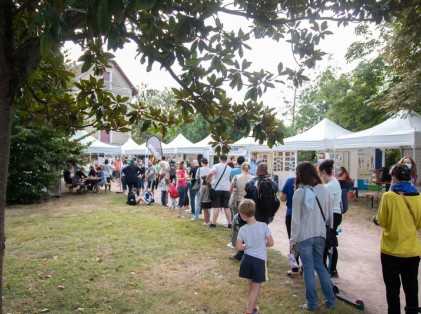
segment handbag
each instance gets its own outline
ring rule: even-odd
[[[195,176],[195,178],[199,177],[197,178],[195,183],[191,189],[191,190],[196,192],[199,191],[200,187],[200,169],[198,169],[198,171]]]
[[[398,192],[399,195],[401,196],[405,203],[409,211],[415,225],[416,227],[416,222],[415,215],[411,207],[410,206],[408,201],[402,192]]]
[[[234,186],[233,191],[230,196],[229,203],[229,208],[231,208],[235,213],[237,210],[237,176],[234,176]]]
[[[211,187],[209,190],[209,193],[211,201],[215,199],[216,197],[216,190],[215,190],[224,174],[226,170],[228,165],[225,166],[227,167],[225,167],[223,172],[219,179],[214,188]]]
[[[338,245],[338,240],[336,234],[336,230],[332,229],[328,224],[326,224],[326,220],[319,201],[316,195],[316,200],[317,202],[324,221],[326,225],[326,246],[328,248],[333,247],[337,247]]]

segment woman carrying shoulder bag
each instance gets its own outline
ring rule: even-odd
[[[333,229],[335,232],[342,221],[341,201],[342,197],[342,190],[339,181],[333,176],[333,172],[334,162],[332,159],[326,159],[319,165],[318,172],[319,170],[319,175],[322,180],[324,184],[328,189],[330,194],[330,199],[332,203],[333,217]],[[337,267],[338,255],[338,251],[336,247],[332,247],[332,257],[330,265],[329,264],[330,275],[333,279],[338,277]],[[326,246],[324,252],[323,260],[326,268],[328,268],[327,264],[328,256],[330,248]]]
[[[333,293],[333,287],[327,270],[323,264],[323,255],[326,239],[326,224],[333,227],[333,215],[329,192],[328,190],[322,183],[313,164],[309,162],[302,162],[297,165],[296,172],[296,189],[293,196],[292,209],[291,236],[290,240],[291,252],[298,249],[304,270],[304,279],[306,294],[306,302],[300,306],[301,309],[313,311],[317,310],[318,304],[318,298],[316,290],[314,270],[318,276],[324,297],[326,307],[331,308],[335,307],[335,297]],[[326,219],[326,223],[322,215],[321,211]]]
[[[421,196],[417,189],[411,184],[411,170],[404,164],[400,163],[392,167],[390,172],[392,179],[392,185],[389,191],[384,193],[381,200],[377,216],[373,217],[374,223],[381,226],[383,230],[381,238],[381,260],[383,277],[386,288],[386,295],[389,314],[401,314],[400,297],[400,290],[401,282],[405,295],[406,302],[405,313],[412,314],[418,313],[419,309],[418,290],[418,273],[421,251],[421,247],[418,232],[417,230],[421,229]]]

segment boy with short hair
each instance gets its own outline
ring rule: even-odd
[[[249,199],[245,199],[239,203],[239,212],[242,219],[248,223],[241,227],[238,234],[236,245],[237,251],[244,251],[244,255],[240,266],[239,277],[248,279],[249,292],[249,296],[246,314],[257,313],[256,305],[260,290],[261,283],[266,281],[266,270],[267,252],[266,247],[272,247],[274,242],[271,231],[266,223],[256,221],[254,216],[255,212],[255,204],[253,200]]]

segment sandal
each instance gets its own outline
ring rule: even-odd
[[[306,303],[305,304],[301,304],[300,307],[300,309],[310,311],[316,311],[316,309],[310,309]]]
[[[289,276],[295,276],[300,275],[300,272],[297,271],[297,272],[290,270],[287,272],[288,277]]]

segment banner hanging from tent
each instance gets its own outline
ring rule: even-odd
[[[149,150],[157,161],[159,161],[161,160],[161,156],[163,155],[161,142],[159,138],[156,136],[150,136],[147,140],[147,141],[146,145]]]

